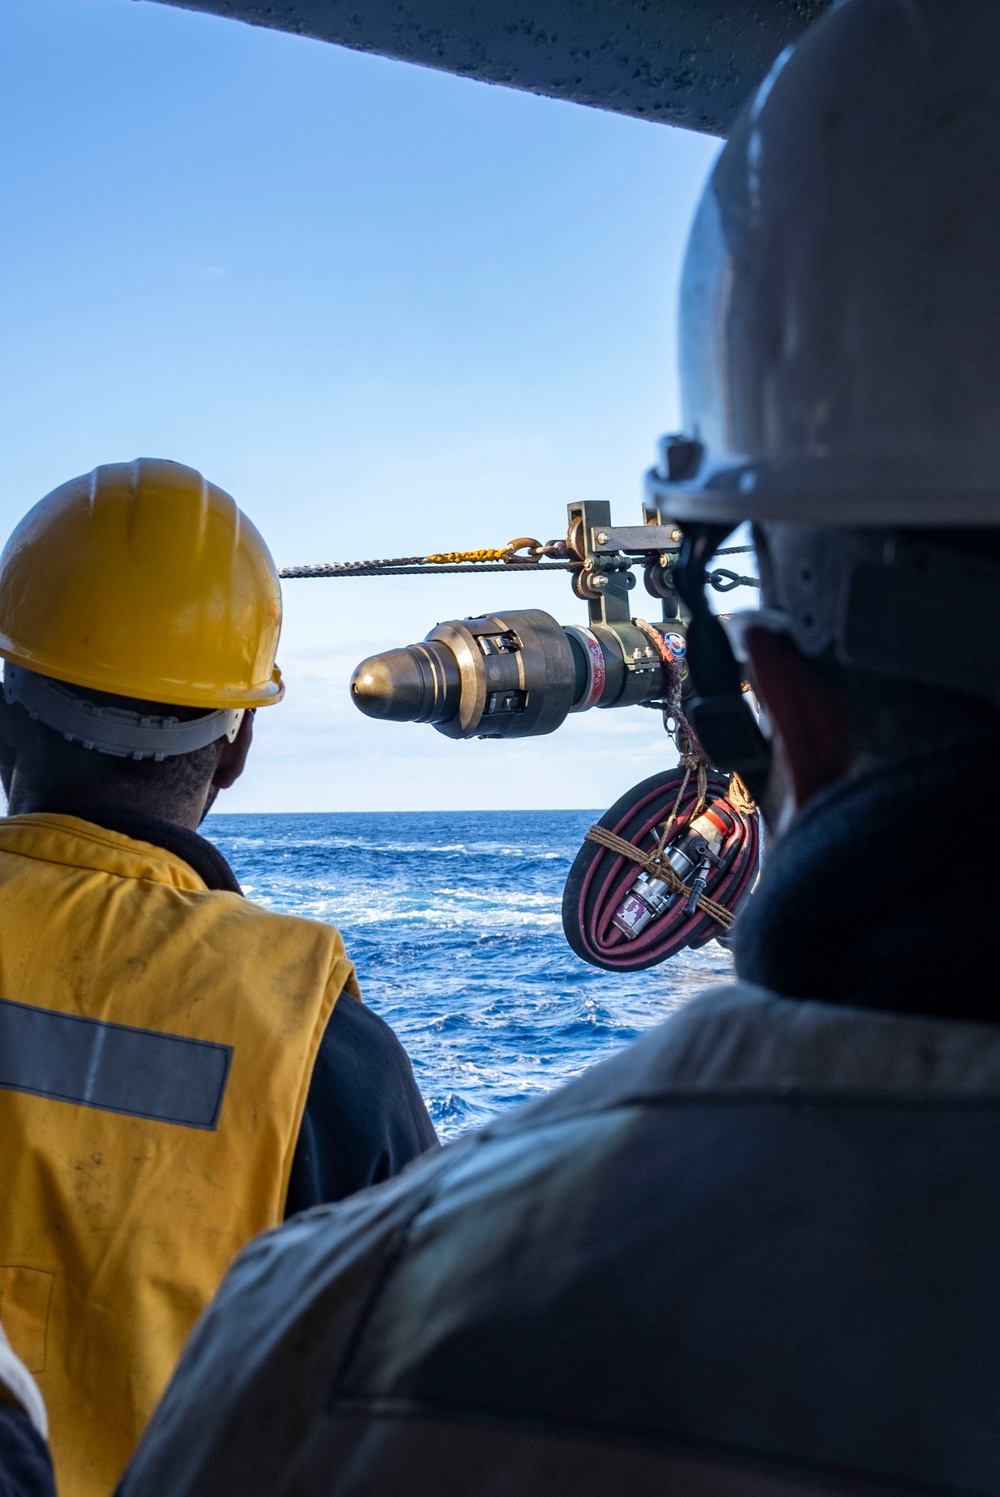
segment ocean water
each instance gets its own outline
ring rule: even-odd
[[[559,913],[563,881],[585,833],[599,811],[467,812],[370,814],[212,815],[203,829],[231,862],[248,896],[268,908],[330,922],[340,929],[357,970],[365,1000],[394,1027],[411,1056],[417,1079],[439,1134],[448,1138],[564,1081],[641,1035],[707,985],[731,975],[731,957],[713,941],[697,952],[683,952],[658,968],[627,975],[605,973],[580,962],[564,941]]]

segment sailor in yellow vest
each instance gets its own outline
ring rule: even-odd
[[[240,775],[250,747],[254,710],[280,701],[284,688],[275,662],[282,608],[276,568],[260,535],[228,495],[178,463],[144,460],[104,467],[60,487],[29,511],[0,555],[0,656],[5,661],[0,721],[0,773],[11,813],[0,825],[0,1302],[10,1342],[40,1384],[48,1409],[61,1497],[106,1497],[116,1482],[197,1318],[238,1249],[291,1212],[385,1178],[436,1141],[405,1055],[389,1028],[363,1007],[339,933],[329,925],[268,912],[246,901],[226,861],[195,831],[218,793]]]

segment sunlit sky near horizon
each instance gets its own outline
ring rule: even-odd
[[[264,532],[279,565],[504,544],[512,536],[564,533],[566,503],[579,498],[611,499],[619,523],[638,523],[642,476],[659,434],[678,424],[673,315],[684,239],[717,141],[141,0],[34,0],[0,9],[0,192],[5,230],[0,247],[0,534],[55,484],[104,462],[163,455],[191,464],[232,493]],[[542,606],[569,623],[585,617],[566,580],[493,577],[287,582],[281,663],[289,688],[285,704],[258,714],[257,744],[245,779],[217,804],[220,811],[601,807],[675,756],[653,712],[586,713],[546,740],[454,743],[425,726],[373,724],[352,708],[346,689],[353,664],[371,652],[422,637],[438,619],[513,607]]]

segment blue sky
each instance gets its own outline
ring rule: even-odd
[[[5,230],[0,246],[0,533],[54,485],[99,463],[155,454],[184,460],[230,491],[263,531],[280,565],[501,544],[516,534],[561,534],[567,501],[609,498],[621,523],[637,522],[642,477],[660,433],[677,425],[674,313],[682,244],[717,141],[139,0],[37,0],[0,9],[0,190]],[[453,743],[425,726],[371,724],[349,705],[350,668],[369,652],[422,637],[438,619],[509,607],[543,606],[568,623],[584,618],[564,579],[480,578],[285,583],[285,704],[258,715],[258,738],[249,772],[219,810],[337,810],[604,805],[673,755],[653,713],[587,713],[549,738],[515,743]]]

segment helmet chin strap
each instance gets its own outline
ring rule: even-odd
[[[224,736],[231,743],[236,737],[246,709],[219,709],[189,720],[144,714],[128,709],[102,705],[77,695],[71,686],[7,662],[4,667],[3,690],[7,704],[20,703],[30,717],[60,734],[67,742],[76,742],[86,749],[120,758],[157,760],[192,753]]]
[[[686,713],[707,758],[719,769],[736,772],[758,802],[763,798],[770,772],[772,749],[753,714],[742,688],[742,674],[720,620],[710,609],[705,591],[705,572],[715,552],[735,526],[728,524],[700,524],[681,522],[682,543],[673,575],[677,593],[692,614],[687,636],[687,660],[695,693],[686,705]]]

